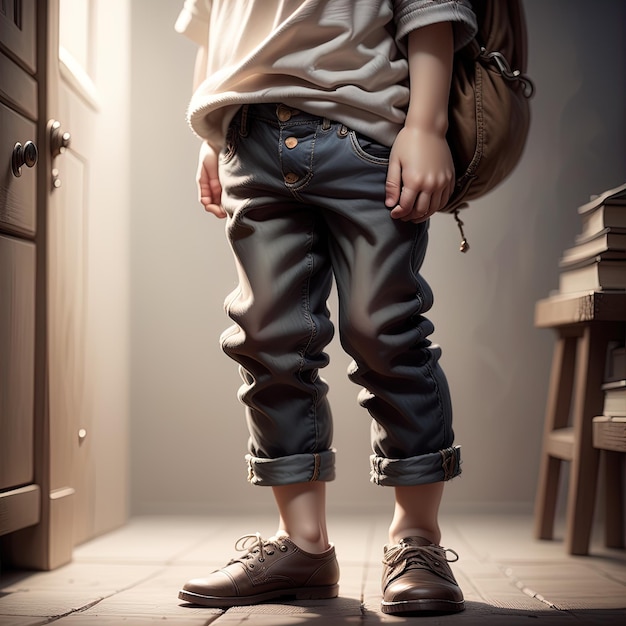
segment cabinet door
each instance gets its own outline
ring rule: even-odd
[[[34,435],[33,404],[34,385],[35,287],[35,247],[33,243],[6,236],[0,236],[0,443],[0,490],[28,485],[34,481],[33,439]]]
[[[52,441],[52,487],[56,490],[71,486],[73,542],[77,544],[126,521],[126,381],[123,373],[128,365],[123,311],[124,292],[113,284],[125,284],[128,269],[119,260],[124,257],[125,223],[114,200],[123,196],[110,192],[124,181],[123,170],[128,147],[124,145],[123,125],[125,89],[122,66],[127,60],[124,44],[119,40],[125,14],[131,3],[102,0],[59,0],[57,59],[50,54],[49,79],[51,114],[71,136],[67,149],[53,158],[52,167],[61,185],[49,192],[48,245],[49,416],[51,428],[61,436]]]

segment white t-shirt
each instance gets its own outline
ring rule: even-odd
[[[238,108],[245,103],[283,102],[299,109],[338,121],[390,147],[404,122],[409,96],[405,41],[408,33],[422,26],[445,21],[453,22],[456,49],[463,47],[475,35],[476,21],[468,0],[186,0],[174,28],[208,50],[207,76],[193,95],[188,110],[188,120],[193,130],[217,149],[221,148],[227,127]]]

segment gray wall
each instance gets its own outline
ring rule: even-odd
[[[464,216],[472,250],[460,255],[453,218],[443,215],[433,218],[430,251],[424,270],[437,296],[431,316],[437,328],[434,339],[444,347],[443,363],[452,388],[458,443],[463,445],[464,474],[447,487],[444,510],[530,510],[534,498],[553,334],[533,327],[534,304],[558,286],[558,260],[562,250],[572,244],[579,227],[576,208],[590,196],[626,180],[624,101],[626,3],[621,0],[601,0],[593,5],[582,0],[526,0],[530,45],[529,71],[537,86],[531,132],[523,161],[507,183],[471,208]],[[207,513],[270,506],[271,492],[247,485],[243,456],[247,437],[241,407],[235,397],[239,381],[235,365],[219,351],[218,336],[229,322],[222,310],[223,299],[236,282],[223,232],[224,223],[204,213],[196,201],[194,179],[198,141],[185,126],[184,114],[190,91],[195,48],[171,28],[181,3],[171,0],[132,0],[132,129],[128,144],[133,156],[131,235],[131,415],[131,496],[133,513]],[[335,341],[330,348],[332,362],[323,375],[331,382],[338,452],[338,480],[329,487],[329,511],[387,506],[393,493],[368,483],[369,417],[356,403],[357,388],[346,380],[347,359]]]

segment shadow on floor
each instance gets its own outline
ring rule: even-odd
[[[263,626],[271,624],[278,626],[296,626],[302,624],[314,626],[337,626],[359,624],[405,623],[425,625],[434,624],[461,624],[465,626],[482,626],[486,624],[496,626],[506,626],[520,624],[535,624],[540,621],[551,626],[614,626],[626,624],[626,609],[618,610],[589,609],[572,611],[562,611],[546,607],[546,611],[531,611],[497,607],[481,602],[466,601],[466,608],[463,612],[447,615],[429,613],[409,614],[400,616],[383,614],[378,607],[367,606],[355,599],[341,597],[334,600],[301,602],[287,602],[279,604],[262,604],[246,607],[233,607],[216,616],[208,623],[217,626],[230,623],[235,624],[245,623],[251,626]],[[182,603],[181,607],[197,608],[192,605]],[[419,622],[415,621],[419,615]]]

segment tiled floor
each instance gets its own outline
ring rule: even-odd
[[[590,557],[567,557],[560,542],[533,541],[531,516],[449,516],[443,518],[444,544],[455,549],[462,558],[452,566],[466,596],[466,611],[457,615],[414,618],[385,616],[379,610],[380,549],[385,540],[386,519],[372,515],[331,518],[331,531],[342,569],[340,596],[337,600],[274,603],[225,611],[191,607],[177,600],[177,591],[183,582],[223,565],[233,554],[235,538],[257,530],[268,537],[275,531],[272,518],[258,520],[255,528],[244,518],[182,518],[154,517],[133,519],[126,527],[76,548],[74,562],[51,573],[4,572],[0,577],[0,626],[36,626],[53,622],[62,626],[99,626],[108,625],[145,626],[167,622],[182,626],[214,624],[218,626],[287,626],[305,624],[324,626],[356,624],[405,623],[482,625],[537,624],[538,620],[549,626],[626,624],[626,551],[604,549],[600,532],[594,540]]]

